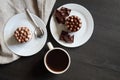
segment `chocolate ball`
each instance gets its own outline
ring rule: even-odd
[[[31,37],[31,33],[28,27],[20,27],[16,29],[14,33],[14,36],[19,43],[23,43],[29,41],[30,40],[32,36]]]
[[[65,21],[65,25],[67,29],[71,32],[75,32],[79,30],[81,28],[82,24],[81,19],[77,16],[74,15],[67,17]]]

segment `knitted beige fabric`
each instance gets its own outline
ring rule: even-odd
[[[12,62],[20,58],[20,56],[16,55],[9,50],[4,43],[3,36],[3,32],[4,26],[10,18],[16,14],[25,12],[24,9],[26,8],[30,9],[30,11],[34,14],[35,14],[42,19],[45,23],[46,24],[47,24],[49,17],[50,14],[56,0],[0,0],[1,5],[0,6],[0,41],[1,45],[0,54],[0,64],[4,64]]]

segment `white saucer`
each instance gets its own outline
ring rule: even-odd
[[[82,22],[82,26],[80,30],[76,32],[72,33],[73,35],[74,33],[74,42],[72,43],[67,43],[63,41],[59,40],[59,36],[60,36],[62,30],[65,30],[65,26],[62,24],[58,24],[55,18],[54,13],[52,16],[50,22],[50,30],[53,37],[58,43],[66,47],[77,47],[82,45],[87,42],[90,38],[93,32],[94,26],[94,24],[92,16],[88,10],[84,7],[80,5],[72,3],[68,4],[66,4],[60,7],[65,7],[71,9],[71,11],[70,15],[77,15],[80,19],[81,17]],[[59,6],[58,10],[60,8]]]
[[[34,29],[35,29],[31,22],[28,18],[26,14],[24,13],[20,13],[22,14],[18,14],[12,17],[7,23],[4,28],[4,36],[3,34],[4,41],[7,47],[14,53],[21,56],[30,56],[35,54],[41,50],[44,46],[46,42],[47,38],[47,33],[46,26],[42,20],[38,17],[37,16],[32,14],[33,18],[35,19],[37,23],[44,31],[44,35],[40,38],[36,38],[34,34],[32,33],[34,33]],[[15,39],[13,35],[14,35],[14,31],[19,27],[23,27],[21,26],[25,26],[29,28],[32,34],[32,39],[29,41],[25,43],[18,43],[16,39]]]

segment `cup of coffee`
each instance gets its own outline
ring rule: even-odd
[[[52,44],[50,43],[52,42],[48,42],[48,44],[47,44],[49,48],[49,51],[45,54],[44,58],[44,62],[45,66],[49,72],[50,72],[54,74],[61,74],[67,71],[70,66],[71,61],[70,56],[67,51],[61,48],[54,48]]]

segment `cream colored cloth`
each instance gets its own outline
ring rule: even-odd
[[[3,29],[5,24],[10,18],[16,14],[25,12],[24,9],[26,8],[30,9],[30,11],[34,14],[35,14],[42,19],[45,23],[46,24],[47,24],[49,16],[56,0],[0,0],[0,41],[1,45],[0,56],[0,64],[4,64],[12,62],[20,58],[20,56],[16,55],[13,53],[5,46],[3,38]]]

